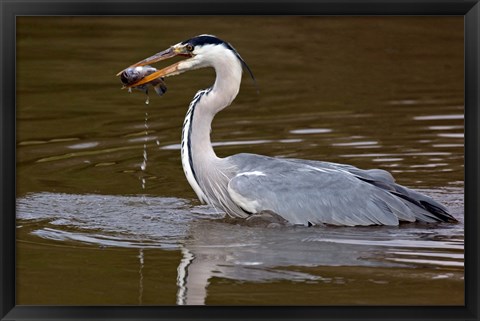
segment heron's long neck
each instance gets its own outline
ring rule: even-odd
[[[211,182],[221,183],[215,177],[224,175],[222,172],[223,159],[217,157],[212,147],[210,135],[212,122],[215,114],[230,104],[238,93],[240,85],[242,72],[240,63],[233,64],[220,60],[220,63],[214,65],[217,74],[215,83],[210,89],[202,90],[198,92],[191,103],[186,116],[182,136],[182,164],[189,182],[201,200],[207,201],[208,196],[205,195],[212,186]]]

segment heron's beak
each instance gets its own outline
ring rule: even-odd
[[[126,68],[118,73],[117,76],[119,76],[125,69],[133,68],[150,64],[168,59],[174,57],[178,55],[185,55],[183,48],[173,46],[168,49],[158,53],[152,56],[138,62]],[[167,67],[157,71],[136,82],[124,87],[128,88],[131,87],[135,87],[149,82],[155,79],[162,77],[166,77],[172,75],[178,74],[178,65],[183,61],[181,61]]]

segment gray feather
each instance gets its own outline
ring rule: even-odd
[[[381,170],[362,170],[352,166],[332,163],[292,159],[282,159],[250,154],[239,154],[227,158],[229,163],[234,163],[240,172],[231,179],[228,186],[232,199],[241,199],[243,206],[248,205],[256,211],[269,210],[276,213],[294,224],[308,225],[309,223],[353,226],[358,225],[398,225],[400,221],[412,222],[418,220],[426,222],[439,221],[443,220],[430,211],[421,202],[428,203],[449,215],[444,207],[425,196],[397,184],[388,172]]]

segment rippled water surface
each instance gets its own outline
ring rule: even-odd
[[[311,305],[362,304],[463,305],[464,276],[463,185],[464,166],[463,101],[463,17],[175,17],[103,17],[18,17],[17,28],[17,304],[306,304]],[[212,33],[231,42],[254,71],[260,92],[245,74],[240,93],[232,106],[214,118],[212,140],[219,157],[241,152],[349,163],[361,168],[382,168],[390,171],[400,183],[429,195],[447,206],[460,223],[439,225],[405,224],[398,227],[301,227],[263,228],[228,222],[214,209],[199,203],[185,178],[180,163],[180,137],[184,114],[195,92],[212,84],[213,70],[200,70],[167,79],[168,91],[162,98],[152,94],[148,106],[142,93],[122,91],[116,73],[128,65],[199,33]]]

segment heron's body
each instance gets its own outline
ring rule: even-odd
[[[174,75],[190,69],[212,66],[216,72],[216,79],[213,87],[198,92],[191,103],[184,122],[182,134],[182,164],[188,181],[201,201],[209,204],[233,217],[245,218],[266,211],[273,212],[292,224],[311,225],[326,224],[351,226],[358,225],[398,225],[400,221],[412,222],[417,221],[428,222],[451,221],[455,220],[442,205],[428,197],[397,184],[389,173],[380,169],[362,170],[352,166],[318,161],[295,159],[284,159],[251,154],[239,154],[223,158],[216,157],[210,140],[211,124],[216,113],[231,104],[239,91],[241,81],[243,61],[232,46],[213,36],[203,35],[175,45],[169,50],[148,58],[136,65],[162,60],[164,56],[172,56],[172,51],[193,57],[154,73],[152,77]]]

